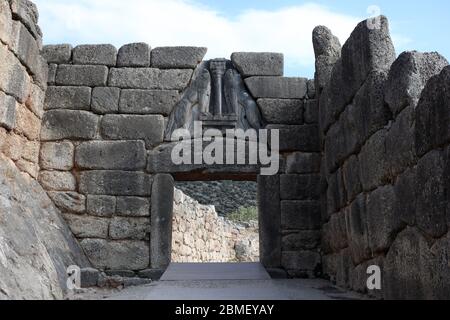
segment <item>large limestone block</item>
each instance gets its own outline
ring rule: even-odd
[[[150,260],[149,254],[150,252],[148,241],[133,241],[129,240],[121,241],[109,241],[101,239],[84,239],[80,243],[90,261],[95,267],[100,269],[121,270],[142,270],[148,268]]]
[[[57,170],[67,171],[72,169],[74,164],[74,147],[72,143],[67,141],[65,142],[50,142],[41,144],[40,155],[40,165],[42,169]]]
[[[12,29],[12,15],[8,1],[2,1],[0,4],[0,40],[6,44],[10,44]]]
[[[152,180],[151,176],[147,174],[139,172],[115,171],[86,171],[81,173],[80,174],[80,181],[79,186],[80,192],[84,194],[101,195],[133,196],[148,196],[151,194]]]
[[[127,89],[149,89],[172,90],[182,90],[186,88],[191,78],[193,71],[191,70],[175,69],[163,70],[152,68],[112,68],[110,72],[108,82],[109,86],[117,87]]]
[[[416,128],[415,139],[416,151],[419,157],[423,155],[432,149],[450,142],[450,67],[445,67],[439,75],[431,78],[423,91],[419,102],[416,109]]]
[[[83,215],[63,214],[64,218],[67,222],[71,230],[76,237],[80,239],[85,238],[90,238],[105,239],[108,237],[109,219],[94,217],[87,215]]]
[[[63,110],[52,110],[46,112],[42,121],[41,137],[42,141],[69,139],[92,139],[96,136],[98,125],[98,116],[85,111]]]
[[[307,91],[307,78],[279,77],[268,76],[264,77],[258,76],[246,78],[245,82],[250,92],[254,98],[273,98],[296,99],[302,99],[306,97]]]
[[[279,53],[261,52],[236,52],[231,55],[231,60],[243,77],[256,76],[283,76],[284,68],[284,58],[283,54]]]
[[[201,47],[159,47],[151,50],[151,63],[152,67],[157,68],[165,69],[176,68],[195,68],[203,59],[207,51],[207,48]]]
[[[47,89],[44,109],[47,110],[59,109],[80,110],[90,110],[91,94],[91,88],[87,87],[61,86],[49,86]]]
[[[30,33],[26,27],[21,23],[17,21],[13,21],[13,27],[12,34],[13,38],[12,45],[12,49],[24,65],[30,70],[33,75],[37,75],[41,70],[39,69],[40,49],[38,44],[34,37]]]
[[[321,242],[321,231],[294,231],[287,234],[283,235],[282,240],[282,251],[292,251],[311,250],[315,249],[319,247]]]
[[[114,46],[107,44],[101,44],[99,45],[80,45],[75,47],[72,52],[73,58],[73,63],[81,65],[98,65],[115,66],[117,57],[117,50]]]
[[[52,64],[63,64],[68,63],[71,61],[72,53],[72,46],[68,44],[62,44],[58,45],[47,45],[43,47],[42,52],[43,57],[46,59],[47,63]]]
[[[151,49],[149,45],[145,43],[133,43],[122,46],[119,50],[117,60],[117,67],[149,67],[150,65]]]
[[[74,176],[70,172],[52,171],[41,171],[39,177],[39,181],[44,188],[45,189],[51,191],[75,191],[76,187],[76,181]]]
[[[74,213],[78,214],[86,212],[86,196],[82,195],[75,192],[66,192],[52,191],[47,193],[57,207],[64,212]]]
[[[14,54],[10,51],[9,51],[7,46],[0,43],[0,61],[3,61],[0,64],[0,88],[3,92],[12,96],[16,98],[20,103],[24,103],[28,97],[30,85],[31,80],[25,68],[21,64]]]
[[[391,109],[393,114],[397,114],[408,106],[416,107],[422,91],[430,78],[440,73],[444,67],[448,65],[448,61],[442,56],[436,52],[428,53],[423,53],[415,51],[411,51],[402,53],[393,64],[389,72],[389,78],[386,87],[385,94],[385,98]]]
[[[317,125],[289,125],[275,124],[271,124],[265,127],[270,130],[275,129],[279,131],[279,151],[284,152],[291,151],[314,152],[320,152],[319,134],[319,130]]]
[[[121,92],[120,88],[106,87],[95,87],[92,91],[92,96],[91,105],[92,111],[98,114],[118,113],[119,109],[119,100]]]
[[[290,270],[311,271],[315,271],[321,263],[321,257],[319,253],[312,251],[286,251],[282,253],[282,265],[285,269]]]
[[[0,125],[8,130],[10,130],[14,129],[16,122],[16,100],[11,96],[7,95],[0,91]]]
[[[93,216],[104,217],[111,217],[114,215],[116,208],[116,197],[112,196],[98,195],[99,196],[93,195],[87,195],[87,201],[86,205],[88,214]]]
[[[148,148],[159,144],[163,141],[164,127],[164,118],[159,115],[107,115],[102,118],[101,125],[101,133],[104,138],[114,140],[144,140]]]
[[[90,87],[101,86],[106,86],[108,74],[108,67],[104,66],[94,65],[59,65],[57,70],[56,79],[56,84],[64,86],[86,86]]]
[[[144,141],[93,141],[80,144],[76,149],[75,156],[75,163],[78,169],[100,169],[123,170],[135,170],[144,169],[146,165],[146,153]]]
[[[125,217],[114,217],[111,221],[109,232],[111,239],[120,240],[128,239],[137,240],[144,240],[149,238],[150,230],[150,218],[141,218],[131,217],[133,218]]]
[[[303,100],[297,99],[258,99],[257,102],[259,106],[263,116],[267,123],[276,124],[302,124],[303,122],[304,105]]]
[[[117,197],[116,215],[119,216],[141,217],[150,216],[150,201],[148,198],[134,197]]]
[[[122,90],[120,100],[119,109],[121,113],[138,114],[161,114],[165,116],[168,116],[180,99],[180,95],[178,91],[174,90]]]
[[[316,201],[281,201],[281,225],[283,230],[314,230],[319,229],[321,225],[320,204]]]
[[[285,174],[280,176],[280,196],[282,200],[316,200],[320,195],[320,177],[318,174],[308,175]]]
[[[321,158],[319,153],[310,153],[296,152],[288,155],[286,162],[286,173],[291,174],[296,174],[315,173],[319,172],[320,168]]]
[[[38,140],[41,128],[41,120],[32,112],[24,105],[17,105],[16,110],[16,119],[15,128],[16,132],[22,134],[30,140]]]
[[[35,39],[39,39],[42,37],[42,33],[38,25],[37,26],[39,16],[38,9],[36,5],[32,2],[27,0],[11,0],[10,3],[12,12],[16,18],[18,18],[27,28],[32,34]]]

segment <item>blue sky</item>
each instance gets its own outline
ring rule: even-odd
[[[448,33],[450,22],[448,15],[450,4],[449,0],[432,0],[428,1],[382,0],[369,1],[363,0],[322,0],[318,1],[284,0],[271,1],[265,0],[218,0],[214,1],[200,0],[35,0],[40,10],[40,24],[44,33],[44,44],[69,43],[73,45],[89,43],[111,43],[119,47],[126,43],[143,41],[149,43],[152,47],[171,45],[188,45],[205,46],[209,49],[207,58],[228,57],[233,51],[277,51],[285,54],[285,74],[289,76],[300,76],[313,77],[314,69],[314,60],[311,39],[311,31],[315,25],[325,24],[344,42],[358,21],[365,19],[371,14],[367,12],[368,6],[375,5],[390,19],[391,32],[398,54],[404,50],[437,51],[450,59],[450,44]]]

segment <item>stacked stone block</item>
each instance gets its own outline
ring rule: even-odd
[[[40,181],[58,207],[89,258],[96,268],[113,272],[130,271],[139,272],[144,276],[148,274],[158,274],[157,254],[152,262],[152,212],[162,210],[152,194],[166,191],[153,186],[155,175],[146,171],[147,153],[162,142],[167,117],[189,83],[194,69],[202,59],[206,49],[185,47],[151,49],[146,43],[128,44],[118,50],[110,45],[81,45],[73,48],[69,45],[52,45],[43,47],[43,53],[49,65],[48,89],[46,94],[41,135],[42,146],[40,158],[41,170]]]
[[[42,37],[38,24],[38,13],[34,4],[24,0],[1,0],[0,5],[0,151],[8,158],[12,160],[21,171],[36,179],[39,172],[38,160],[39,156],[39,135],[41,127],[41,119],[43,115],[43,104],[46,88],[47,66],[40,53]]]
[[[320,120],[323,152],[322,177],[327,186],[323,190],[322,230],[323,272],[340,286],[367,293],[380,298],[449,299],[450,286],[449,251],[449,164],[449,103],[448,90],[450,70],[446,59],[436,53],[404,52],[397,59],[389,34],[387,18],[380,17],[380,28],[370,28],[366,21],[360,23],[342,48],[341,55],[336,61],[330,75],[323,74],[326,68],[318,68],[317,80],[330,78],[320,95]],[[382,290],[367,290],[367,268],[371,265],[378,265],[382,271]],[[335,47],[323,43],[333,38],[331,34],[326,35],[316,30],[314,36],[319,48],[328,47],[328,52],[315,51],[318,57],[338,55]]]

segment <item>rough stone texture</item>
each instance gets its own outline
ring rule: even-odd
[[[165,69],[176,68],[195,68],[203,59],[207,51],[207,48],[201,47],[159,47],[151,50],[151,63],[152,67],[157,68]]]
[[[121,216],[137,217],[141,217],[150,216],[150,203],[149,199],[145,198],[135,197],[117,197],[116,210],[116,215]]]
[[[14,98],[5,94],[4,93],[0,91],[0,126],[1,126],[9,130],[11,130],[15,127],[16,117],[16,102]]]
[[[182,90],[186,87],[190,80],[192,75],[192,70],[175,69],[163,70],[152,68],[119,68],[121,69],[114,68],[111,69],[108,82],[109,86],[117,87],[127,89],[149,89],[172,90]]]
[[[7,1],[2,1],[0,4],[0,38],[4,43],[9,44],[11,40],[12,26],[12,14],[10,8],[10,7]]]
[[[129,240],[117,241],[111,241],[100,239],[84,239],[80,243],[86,254],[93,266],[99,269],[124,270],[142,270],[147,268],[150,260],[149,253],[150,252],[148,242],[142,241],[133,241]]]
[[[296,152],[288,155],[286,161],[286,173],[291,174],[298,174],[315,173],[320,171],[320,154],[316,153],[310,153]]]
[[[88,262],[70,231],[61,218],[59,212],[36,181],[25,177],[20,173],[11,161],[0,155],[0,218],[2,222],[0,228],[1,249],[0,254],[0,287],[2,288],[0,296],[4,299],[62,299],[66,286],[66,270],[69,265],[90,266]]]
[[[101,86],[105,86],[107,82],[108,73],[108,69],[106,66],[80,65],[59,65],[56,76],[56,84],[64,86],[86,86],[90,87]]]
[[[49,191],[48,195],[59,209],[64,212],[73,213],[77,214],[82,213],[86,211],[86,197],[82,195],[75,192],[69,192]]]
[[[56,191],[75,191],[76,187],[76,182],[74,176],[70,172],[52,171],[41,171],[39,177],[39,181],[43,187],[47,190]]]
[[[282,200],[303,200],[318,199],[320,192],[320,175],[302,175],[288,174],[284,174],[280,176],[280,195]]]
[[[314,100],[309,100],[305,101],[304,106],[304,122],[307,124],[315,124],[319,122],[319,110],[317,100],[313,99]]]
[[[97,133],[98,125],[98,117],[88,112],[84,111],[62,110],[52,110],[45,113],[42,123],[41,138],[43,141],[67,139],[93,139]],[[79,126],[81,122],[84,126]]]
[[[305,78],[272,77],[269,76],[265,77],[256,76],[245,79],[245,83],[250,91],[254,98],[273,98],[296,99],[302,99],[306,97],[307,91],[307,79]]]
[[[257,262],[259,257],[259,239],[258,230],[256,222],[246,226],[229,221],[225,218],[219,217],[213,206],[202,205],[179,190],[175,189],[174,200],[171,262],[197,263],[214,262]]]
[[[80,174],[79,186],[80,192],[84,194],[99,195],[107,194],[107,195],[130,196],[149,196],[151,193],[152,181],[151,176],[140,172],[114,171],[103,171],[85,171]]]
[[[0,43],[0,61],[4,61],[0,65],[0,89],[5,93],[17,98],[19,102],[25,102],[26,100],[29,87],[30,83],[30,78],[26,71],[25,67],[21,65],[21,64],[12,52],[8,50],[7,46]]]
[[[320,147],[318,127],[315,125],[283,125],[278,124],[274,125],[268,125],[265,129],[275,129],[279,130],[279,151],[283,152],[292,151],[315,152],[320,151]]]
[[[91,101],[91,89],[88,87],[59,87],[51,86],[47,88],[44,110],[60,109],[81,110],[89,110]]]
[[[100,217],[112,217],[116,210],[116,198],[112,196],[101,196],[103,195],[98,196],[88,195],[87,197],[86,208],[87,214]]]
[[[385,94],[386,100],[394,114],[398,114],[402,109],[408,106],[416,106],[419,100],[422,91],[430,78],[440,73],[443,68],[448,65],[448,61],[443,57],[437,53],[422,53],[413,51],[411,52],[403,52],[393,64],[390,70]]]
[[[149,45],[145,43],[133,43],[122,46],[119,50],[117,58],[117,67],[150,67],[150,62],[151,54],[150,56],[151,49]]]
[[[36,40],[39,40],[42,36],[42,32],[37,24],[39,16],[37,6],[33,2],[25,0],[10,0],[11,10],[13,14],[13,17],[21,21],[33,35]]]
[[[81,45],[74,48],[72,54],[73,55],[72,60],[74,64],[79,65],[98,65],[115,66],[117,57],[117,49],[111,45]]]
[[[95,87],[92,91],[91,108],[93,112],[98,114],[117,113],[119,110],[119,105],[120,89],[116,88],[106,87]]]
[[[319,229],[321,224],[320,208],[320,204],[315,201],[281,201],[281,224],[284,230],[312,230]]]
[[[94,141],[83,143],[77,146],[75,154],[75,163],[78,169],[97,169],[120,170],[135,170],[144,169],[146,165],[146,153],[144,141]]]
[[[78,239],[89,238],[105,239],[108,235],[109,221],[108,219],[94,217],[87,215],[79,215],[63,214],[64,218],[68,224],[72,232]]]
[[[50,142],[46,143],[42,143],[40,151],[40,165],[42,169],[53,170],[51,169],[58,170],[67,171],[72,169],[74,164],[74,147],[72,143],[68,142]]]
[[[43,47],[42,54],[49,64],[62,64],[70,62],[70,61],[72,57],[72,46],[68,44],[62,44],[60,45],[47,45]]]
[[[259,106],[263,116],[267,123],[276,124],[303,124],[303,113],[304,111],[303,106],[304,104],[302,100],[298,99],[258,99],[257,103]]]
[[[118,217],[114,217],[111,221],[109,229],[109,235],[111,239],[120,240],[127,239],[140,240],[144,240],[149,238],[150,230],[150,218],[138,218]]]
[[[159,115],[107,115],[102,118],[101,125],[101,132],[103,137],[107,139],[118,140],[136,140],[141,139],[145,141],[147,147],[151,147],[157,145],[163,141],[164,127],[164,118]]]
[[[120,98],[120,102],[119,109],[121,113],[138,114],[161,114],[165,116],[168,116],[180,99],[180,94],[175,90],[122,90]]]
[[[448,125],[450,121],[450,92],[449,88],[450,82],[450,67],[445,67],[439,75],[430,79],[422,93],[422,95],[416,109],[416,127],[415,138],[416,152],[420,157],[430,150],[437,147],[450,142],[450,126]]]
[[[243,77],[256,76],[283,76],[284,68],[284,58],[283,54],[279,53],[245,52],[236,52],[231,55],[231,60],[235,67],[236,67]]]
[[[16,121],[14,126],[16,132],[25,136],[29,140],[38,140],[41,127],[41,123],[40,119],[25,106],[23,105],[18,105],[16,109]]]

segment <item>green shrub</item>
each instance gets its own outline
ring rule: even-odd
[[[234,222],[243,222],[258,221],[258,211],[257,207],[241,207],[236,211],[232,212],[231,214],[227,215],[227,219],[228,219]]]

